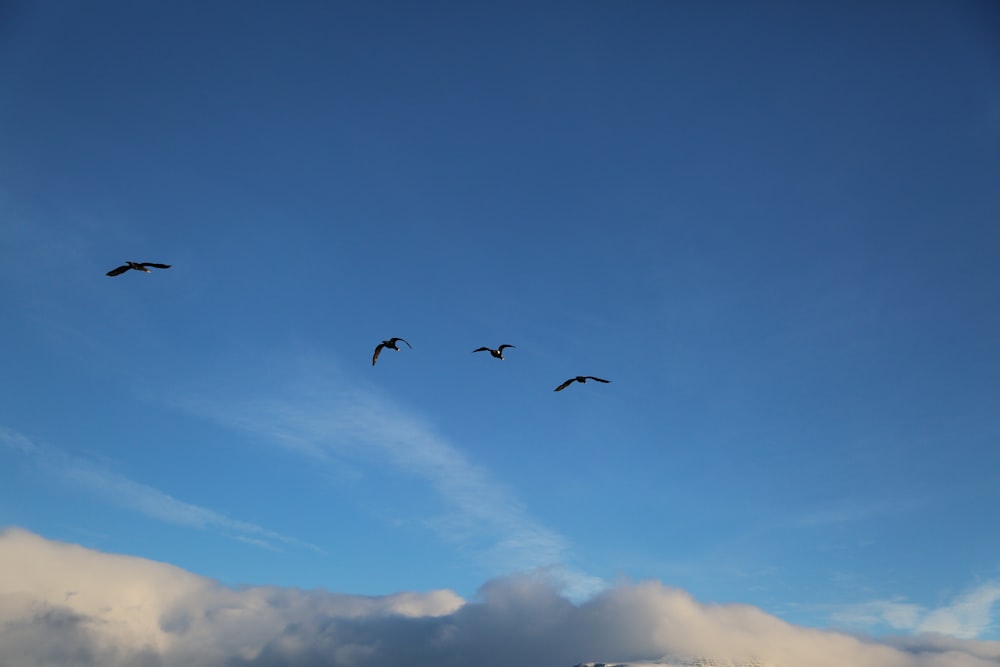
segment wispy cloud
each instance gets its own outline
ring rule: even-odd
[[[893,630],[922,633],[934,633],[968,639],[980,636],[992,628],[992,610],[1000,601],[1000,582],[990,581],[969,590],[958,596],[949,603],[938,608],[930,608],[907,602],[902,599],[874,600],[839,608],[831,614],[831,621],[842,626],[871,630],[887,626]]]
[[[569,601],[540,576],[512,576],[488,581],[475,602],[466,602],[450,591],[408,592],[372,597],[273,587],[229,588],[172,566],[134,557],[107,554],[45,539],[17,529],[0,532],[0,664],[45,664],[51,667],[100,665],[107,667],[202,665],[206,667],[299,666],[363,667],[404,664],[413,667],[476,665],[483,667],[550,667],[591,661],[671,665],[692,664],[837,667],[995,667],[1000,661],[1000,644],[930,635],[883,641],[791,625],[755,607],[736,604],[703,604],[684,592],[653,581],[615,586],[578,605]]]
[[[407,410],[373,389],[359,389],[357,383],[347,390],[326,378],[339,376],[334,370],[318,376],[316,366],[329,370],[328,366],[315,363],[288,364],[298,371],[295,381],[278,389],[271,386],[256,393],[244,386],[241,391],[221,393],[239,399],[219,402],[218,382],[211,383],[215,390],[209,394],[191,394],[174,404],[225,426],[246,431],[256,437],[315,460],[335,464],[390,466],[396,471],[421,480],[446,504],[446,512],[422,520],[443,538],[469,553],[496,573],[540,568],[552,573],[579,597],[591,594],[602,588],[602,581],[565,566],[569,547],[565,538],[536,520],[512,491],[412,411]]]
[[[171,524],[193,528],[214,530],[233,538],[272,550],[279,544],[306,548],[323,552],[316,546],[245,521],[234,519],[216,511],[180,500],[154,487],[137,482],[114,472],[101,465],[32,439],[8,428],[0,427],[0,444],[23,455],[48,473],[74,486],[105,498],[115,504],[138,512],[148,517]]]
[[[973,638],[981,635],[992,626],[992,612],[1000,598],[1000,583],[991,581],[966,592],[948,605],[929,611],[922,619],[918,630],[922,632],[933,632],[963,638]]]
[[[915,499],[870,499],[842,498],[831,502],[800,508],[790,515],[791,521],[796,525],[806,528],[815,528],[824,529],[832,526],[863,521],[910,510],[919,505],[920,501]]]

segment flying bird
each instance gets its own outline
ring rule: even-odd
[[[503,351],[506,348],[515,348],[515,345],[506,344],[502,344],[496,349],[489,348],[484,346],[472,351],[474,353],[484,351],[490,352],[491,356],[500,360],[504,360]]]
[[[405,339],[394,337],[390,339],[383,341],[376,346],[372,359],[372,365],[374,366],[383,348],[387,348],[392,349],[398,352],[399,350],[397,343],[399,340],[405,343],[412,350],[412,346]]]
[[[168,269],[172,265],[149,262],[141,262],[143,263],[129,261],[124,265],[118,267],[106,273],[107,276],[117,276],[131,269],[151,273],[147,267],[151,267],[161,269]]]
[[[603,383],[608,383],[611,381],[592,376],[577,376],[567,380],[557,387],[555,389],[556,392],[561,391],[574,382],[586,383],[587,380],[594,380]]]

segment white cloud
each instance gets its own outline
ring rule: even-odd
[[[758,662],[772,667],[995,667],[1000,661],[1000,643],[927,636],[895,641],[878,641],[794,626],[749,605],[704,605],[683,592],[655,582],[618,585],[581,604],[570,603],[542,577],[516,576],[490,581],[475,601],[466,602],[448,590],[372,597],[269,587],[232,589],[165,564],[53,542],[16,528],[0,533],[0,664],[87,667],[184,666],[389,667],[393,666],[566,667],[585,661],[649,662],[667,660],[675,664],[702,656],[713,657],[717,664]]]
[[[896,630],[915,631],[924,612],[918,605],[903,602],[899,600],[874,600],[867,602],[845,606],[834,611],[831,615],[831,620],[836,624],[848,627],[855,627],[874,628],[880,625],[884,624]]]
[[[922,632],[933,632],[963,638],[972,638],[980,635],[990,627],[992,609],[1000,599],[1000,586],[995,582],[988,582],[964,594],[951,604],[928,612],[922,619],[918,629]]]
[[[990,581],[964,593],[948,604],[932,609],[898,599],[870,601],[843,607],[830,614],[833,622],[846,627],[875,629],[885,624],[895,630],[924,633],[934,633],[969,639],[979,636],[991,627],[992,609],[1000,599],[1000,584]]]
[[[9,429],[0,426],[0,444],[18,452],[52,475],[70,484],[106,498],[113,503],[167,523],[200,529],[212,529],[250,544],[274,550],[274,543],[302,547],[322,552],[318,547],[248,522],[237,520],[210,509],[182,501],[153,487],[129,479],[93,462],[69,454],[57,448],[41,443]]]

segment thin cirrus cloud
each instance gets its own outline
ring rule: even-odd
[[[40,442],[5,427],[0,427],[0,444],[21,454],[48,474],[68,484],[105,498],[117,505],[134,510],[150,518],[174,525],[206,530],[213,530],[243,542],[271,550],[280,550],[278,545],[301,547],[323,553],[319,547],[245,521],[234,519],[216,511],[180,500],[158,489],[127,478],[93,462],[69,454],[58,448]]]
[[[52,541],[20,529],[0,531],[0,664],[45,664],[51,667],[100,665],[109,667],[200,665],[204,667],[366,667],[405,664],[409,667],[477,665],[481,667],[564,667],[590,661],[669,665],[694,664],[833,667],[993,667],[1000,663],[1000,643],[931,635],[879,640],[792,625],[748,604],[703,604],[684,592],[653,581],[616,585],[577,605],[571,602],[542,577],[521,575],[494,579],[483,586],[475,601],[467,601],[447,589],[372,597],[275,587],[229,587],[169,565]]]
[[[185,399],[169,401],[177,406],[229,428],[238,429],[294,453],[333,465],[371,466],[376,475],[387,464],[394,470],[420,480],[442,500],[447,508],[442,515],[424,518],[425,525],[494,572],[522,571],[540,567],[561,582],[568,594],[580,598],[601,590],[604,582],[567,565],[568,541],[561,535],[538,522],[511,491],[418,416],[371,390],[352,388],[348,392],[326,378],[338,376],[330,370],[321,379],[315,369],[324,365],[315,361],[283,366],[299,368],[295,382],[276,390],[271,386],[250,396],[245,385],[242,392],[189,393]],[[227,402],[219,402],[218,395],[228,396]],[[210,385],[217,388],[221,382],[215,380]]]

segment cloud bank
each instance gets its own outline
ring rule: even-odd
[[[983,667],[1000,665],[1000,643],[927,636],[880,642],[834,632],[795,627],[752,606],[702,604],[683,592],[655,582],[618,585],[577,606],[567,599],[544,578],[525,575],[496,579],[484,585],[475,601],[465,601],[451,591],[411,592],[372,597],[273,587],[230,588],[166,564],[51,541],[17,528],[0,532],[0,665],[139,667],[240,667],[280,665],[295,667],[477,666],[566,667],[585,661],[623,662],[666,661],[678,665],[704,655],[722,663],[793,667]]]

